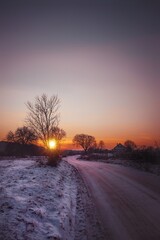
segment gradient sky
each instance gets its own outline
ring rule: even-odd
[[[133,140],[138,144],[154,144],[154,140],[160,140],[160,21],[160,6],[159,1],[136,1],[101,0],[83,1],[18,1],[5,1],[0,7],[0,103],[0,140],[4,139],[7,132],[23,125],[27,110],[25,104],[28,100],[32,101],[34,97],[43,93],[50,95],[57,94],[61,100],[61,120],[60,125],[67,133],[66,142],[70,142],[75,134],[82,133],[93,135],[99,140],[104,140],[108,149],[118,142],[123,142],[127,139]]]

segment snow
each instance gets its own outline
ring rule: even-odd
[[[6,160],[0,161],[0,179],[1,183],[0,208],[1,215],[0,220],[0,239],[45,239],[74,239],[74,227],[77,191],[76,181],[73,181],[75,175],[71,166],[63,161],[57,169],[49,166],[41,165],[38,161],[25,159],[19,160]]]
[[[100,229],[98,222],[94,213],[94,207],[85,185],[76,169],[64,160],[63,159],[57,168],[51,167],[45,164],[45,159],[28,158],[24,159],[16,159],[0,160],[0,180],[1,184],[0,189],[0,240],[28,240],[46,240],[50,239],[58,240],[62,239],[67,240],[72,240],[99,239]]]

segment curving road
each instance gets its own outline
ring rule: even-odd
[[[71,164],[76,167],[84,180],[93,198],[98,215],[105,232],[105,240],[160,240],[160,177],[155,175],[143,172],[130,168],[118,165],[76,160],[76,156],[72,157],[68,157],[67,161]]]

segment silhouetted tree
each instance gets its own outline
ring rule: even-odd
[[[11,144],[8,145],[7,151],[9,154],[10,155],[19,155],[24,156],[25,154],[29,154],[29,145],[33,143],[37,140],[37,138],[33,131],[27,127],[25,126],[24,126],[20,128],[17,128],[15,132],[9,131],[6,137],[7,141]]]
[[[60,101],[57,96],[53,95],[49,99],[46,94],[42,94],[41,96],[37,96],[35,99],[34,103],[32,103],[28,101],[26,105],[29,111],[26,118],[26,121],[29,127],[33,130],[35,134],[43,143],[45,147],[45,148],[49,149],[49,139],[51,139],[52,138],[55,127],[58,127],[59,119],[58,111],[59,107]]]
[[[154,143],[154,147],[157,149],[160,149],[160,140],[158,141],[157,139]]]
[[[98,144],[98,149],[103,150],[105,148],[105,144],[103,140],[100,140]]]
[[[26,144],[30,144],[37,140],[37,138],[33,131],[28,128],[28,127],[25,126],[21,128],[17,128],[16,133],[15,131],[15,136],[16,142],[17,142],[24,145]]]
[[[34,141],[38,139],[37,138],[33,131],[27,127],[26,126],[24,126],[20,128],[17,128],[16,132],[15,130],[15,133],[11,132],[13,131],[9,131],[6,137],[7,141],[21,144],[25,145],[26,144],[30,144],[34,142]]]
[[[73,143],[77,145],[77,146],[81,146],[84,150],[86,153],[90,148],[94,148],[96,144],[96,141],[94,137],[89,135],[83,134],[77,134],[73,139]]]
[[[66,132],[62,129],[61,129],[58,127],[54,127],[52,130],[52,134],[51,132],[52,138],[53,138],[56,140],[58,147],[62,139],[66,137]]]
[[[132,151],[136,148],[136,144],[132,141],[130,140],[126,140],[124,144],[125,148],[126,147],[128,151]]]
[[[9,142],[15,142],[15,137],[13,132],[11,131],[9,131],[6,137],[6,140]]]
[[[46,94],[42,94],[42,95],[36,97],[34,102],[32,103],[28,101],[26,105],[29,111],[28,112],[26,119],[26,121],[28,125],[34,132],[37,137],[43,142],[44,146],[47,150],[48,158],[48,163],[53,166],[56,166],[60,158],[59,148],[54,149],[50,149],[49,141],[53,138],[54,138],[59,142],[66,134],[63,130],[58,128],[59,120],[59,116],[58,111],[60,103],[60,102],[59,98],[55,95],[54,95],[49,98]]]

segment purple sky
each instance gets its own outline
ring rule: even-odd
[[[106,1],[76,1],[76,3],[57,1],[47,1],[30,2],[10,1],[1,6],[0,23],[0,81],[1,85],[0,92],[0,111],[1,117],[0,136],[2,140],[8,131],[23,125],[26,112],[25,102],[43,93],[50,95],[57,94],[61,100],[61,127],[66,130],[69,142],[76,133],[87,133],[95,136],[98,140],[103,139],[109,147],[120,141],[123,142],[129,138],[140,144],[153,144],[155,140],[160,140],[160,68],[160,28],[159,5],[158,1]]]

